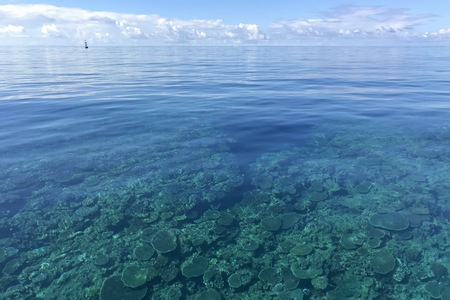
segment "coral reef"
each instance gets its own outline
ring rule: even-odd
[[[450,282],[448,273],[450,220],[446,199],[450,190],[448,179],[450,161],[439,140],[426,137],[408,138],[401,134],[380,134],[356,130],[350,134],[339,127],[327,131],[319,127],[308,143],[259,156],[249,165],[241,166],[230,150],[228,140],[210,128],[198,124],[195,130],[181,128],[163,138],[144,135],[140,145],[124,140],[112,144],[103,139],[91,153],[77,158],[46,157],[2,170],[2,208],[24,198],[17,210],[4,210],[0,225],[0,264],[4,299],[274,299],[427,299],[450,299]],[[101,155],[103,147],[117,150]]]

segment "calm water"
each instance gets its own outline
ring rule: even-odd
[[[416,47],[389,48],[339,47],[92,47],[88,50],[71,48],[0,48],[0,268],[4,269],[0,284],[6,299],[235,299],[327,299],[427,299],[431,296],[450,300],[450,234],[450,146],[450,48]]]

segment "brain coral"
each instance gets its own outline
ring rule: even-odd
[[[376,214],[370,217],[369,222],[371,225],[377,227],[395,231],[399,231],[407,229],[409,226],[409,221],[406,217],[401,214],[397,212],[391,212],[393,213],[381,214]]]

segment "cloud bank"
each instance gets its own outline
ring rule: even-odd
[[[0,37],[25,37],[35,39],[52,38],[79,42],[80,39],[86,39],[104,43],[118,44],[132,41],[153,44],[176,43],[247,43],[267,39],[261,31],[257,24],[245,24],[229,25],[220,20],[185,20],[166,18],[156,15],[140,15],[98,11],[89,11],[76,8],[66,8],[47,5],[5,5],[0,7]]]
[[[381,7],[374,7],[347,6],[338,8],[327,13],[325,18],[301,20],[282,21],[271,25],[281,37],[286,35],[293,36],[334,36],[338,35],[343,36],[388,36],[386,35],[402,36],[415,35],[414,28],[428,20],[431,16],[421,15],[411,15],[403,10],[394,10]]]
[[[381,7],[351,6],[342,6],[325,13],[323,18],[284,20],[273,23],[263,29],[258,24],[227,24],[220,19],[210,20],[187,20],[168,18],[152,14],[129,14],[101,11],[89,11],[77,8],[69,8],[46,5],[2,5],[0,9],[0,38],[8,38],[7,41],[16,40],[27,42],[79,43],[86,38],[90,42],[109,44],[236,44],[301,44],[312,40],[323,41],[334,39],[352,39],[357,40],[386,38],[398,40],[450,38],[450,29],[441,29],[434,32],[418,32],[416,28],[427,22],[432,16],[411,14],[404,10]]]

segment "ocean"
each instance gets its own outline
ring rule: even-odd
[[[88,50],[81,47],[0,47],[0,281],[1,299],[200,299],[293,299],[450,299],[450,47],[265,47],[249,46],[227,47],[102,47],[93,45]]]

